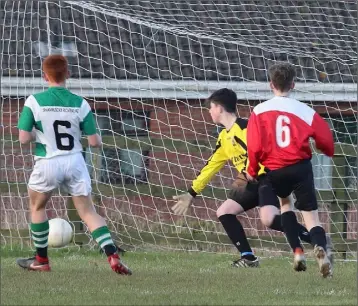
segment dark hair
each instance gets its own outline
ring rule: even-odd
[[[277,63],[270,67],[268,71],[270,80],[273,84],[276,89],[281,91],[282,92],[286,92],[290,90],[295,77],[296,77],[296,72],[294,66],[288,63]]]
[[[217,104],[222,106],[225,110],[226,111],[230,113],[236,113],[237,96],[235,92],[231,90],[226,88],[223,88],[218,90],[211,94],[211,95],[207,100],[207,102]]]
[[[44,72],[52,82],[61,83],[66,80],[68,72],[68,63],[66,57],[65,57],[61,55],[48,55],[43,62],[43,70]]]

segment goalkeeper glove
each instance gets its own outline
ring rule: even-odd
[[[185,194],[174,196],[173,197],[174,200],[177,200],[177,203],[171,208],[175,214],[181,215],[185,215],[194,198],[193,197],[190,193],[185,193]]]

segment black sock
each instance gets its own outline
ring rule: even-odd
[[[307,243],[311,244],[312,242],[310,234],[307,229],[306,227],[299,223],[298,224],[299,236],[301,240]]]
[[[282,225],[282,220],[281,215],[275,215],[271,224],[269,227],[270,228],[277,231],[284,232]]]
[[[222,224],[228,236],[244,258],[251,260],[257,259],[253,254],[252,250],[247,239],[243,228],[240,222],[235,215],[230,214],[226,214],[219,217],[219,220]]]
[[[39,257],[43,258],[47,258],[48,254],[47,255],[48,247],[49,223],[48,220],[46,220],[40,223],[35,223],[31,222],[30,226],[31,230],[31,236],[33,240],[34,245],[36,249],[36,253]]]
[[[47,258],[48,254],[47,255],[48,251],[47,253],[48,248],[46,247],[44,248],[36,248],[36,254],[41,257],[43,258]]]
[[[312,245],[317,245],[323,247],[325,251],[326,249],[326,244],[327,244],[325,231],[324,230],[321,226],[315,226],[317,227],[313,227],[310,231],[310,234],[312,242]]]
[[[288,241],[293,251],[297,248],[299,248],[303,249],[303,248],[300,242],[298,234],[299,234],[299,229],[297,219],[295,214],[293,211],[289,211],[282,214],[281,213],[282,226],[286,235]]]
[[[114,254],[115,252],[116,254],[117,249],[115,245],[113,244],[109,244],[107,245],[106,245],[103,247],[104,251],[108,257],[109,256],[110,256]]]
[[[299,223],[298,224],[299,236],[301,240],[307,243],[311,244],[311,239],[308,231],[304,226]],[[274,230],[282,232],[284,232],[282,225],[282,219],[281,215],[276,215],[273,220],[271,225],[269,227]]]
[[[110,256],[116,253],[117,249],[112,239],[109,229],[107,225],[106,225],[96,228],[98,229],[93,230],[91,234],[94,240],[96,241],[106,254],[108,256]]]

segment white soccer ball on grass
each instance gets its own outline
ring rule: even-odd
[[[61,218],[55,218],[49,220],[49,230],[48,243],[49,247],[58,248],[63,247],[67,245],[71,242],[73,235],[73,230],[70,224],[65,220]]]

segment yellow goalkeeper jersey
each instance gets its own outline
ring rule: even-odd
[[[229,131],[223,129],[220,133],[217,140],[216,147],[213,153],[202,170],[200,172],[196,179],[192,182],[192,186],[189,190],[189,193],[194,196],[201,193],[211,179],[225,164],[229,160],[231,160],[235,168],[241,173],[246,171],[248,161],[247,150],[247,128],[248,120],[238,118]],[[264,167],[261,165],[258,175],[265,173]]]

